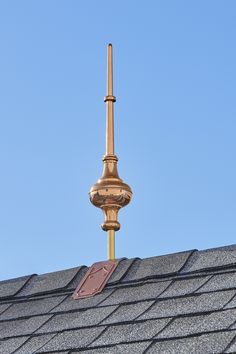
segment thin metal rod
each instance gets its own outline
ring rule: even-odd
[[[107,231],[108,241],[108,259],[110,260],[114,260],[115,258],[115,231],[113,230],[109,230]]]
[[[109,43],[108,48],[107,69],[107,94],[108,96],[112,96],[113,94],[113,61],[112,48],[112,44],[110,44]]]
[[[112,48],[112,44],[109,44],[108,47],[107,56],[108,54],[107,63],[107,96],[105,97],[106,107],[106,155],[113,155],[114,153],[114,112],[113,103],[115,102],[115,98],[113,95],[113,65]]]

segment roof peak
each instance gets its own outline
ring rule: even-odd
[[[236,244],[224,246],[200,250],[195,249],[182,251],[143,258],[138,257],[129,259],[127,258],[123,258],[119,259],[119,264],[117,268],[116,274],[126,267],[126,272],[138,267],[147,267],[147,264],[151,265],[158,264],[158,267],[148,274],[150,270],[146,270],[146,276],[162,276],[173,273],[179,272],[181,268],[181,273],[194,273],[208,269],[218,269],[221,267],[226,268],[224,267],[236,266]],[[85,274],[85,273],[89,266],[83,265],[79,265],[79,266],[56,271],[52,271],[38,275],[38,274],[25,275],[0,281],[0,286],[4,283],[10,282],[12,283],[16,281],[22,282],[26,282],[31,278],[39,277],[41,278],[60,278],[64,274],[69,283],[75,277],[77,273]],[[164,260],[168,263],[172,260],[172,264],[168,264],[169,270],[167,270]],[[180,266],[177,270],[176,263],[174,265],[173,262],[174,258]],[[172,272],[170,271],[170,267],[173,267]],[[186,262],[183,262],[184,258]]]

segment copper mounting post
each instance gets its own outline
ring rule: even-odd
[[[101,208],[104,214],[104,223],[101,225],[102,229],[108,233],[108,259],[112,260],[115,259],[115,231],[120,230],[120,224],[118,221],[118,213],[120,209],[128,204],[132,197],[132,193],[131,188],[120,179],[118,174],[117,167],[118,159],[114,152],[114,103],[116,102],[116,98],[113,94],[113,67],[112,48],[112,44],[108,44],[107,85],[107,94],[104,99],[106,106],[106,152],[103,158],[103,171],[102,176],[95,185],[91,187],[89,194],[91,203],[97,207]]]
[[[114,260],[115,258],[115,231],[113,230],[109,230],[107,231],[108,243],[108,259],[110,260]]]

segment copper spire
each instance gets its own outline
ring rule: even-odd
[[[120,224],[118,221],[118,211],[130,202],[132,195],[131,188],[120,179],[118,174],[117,167],[118,159],[114,152],[114,108],[113,106],[116,99],[113,95],[113,71],[112,48],[112,44],[108,44],[107,85],[107,94],[104,99],[106,106],[106,152],[103,158],[103,171],[102,176],[95,185],[91,187],[89,194],[91,203],[102,209],[104,214],[104,222],[101,226],[103,230],[108,232],[108,259],[115,259],[115,231],[120,230]]]

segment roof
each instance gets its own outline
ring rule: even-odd
[[[0,353],[5,354],[15,353],[20,354],[43,353],[78,353],[95,354],[120,353],[124,354],[159,353],[236,353],[236,245],[200,251],[195,250],[144,259],[121,259],[118,266],[102,292],[92,298],[73,300],[71,295],[87,270],[85,266],[42,275],[32,275],[0,282]]]

